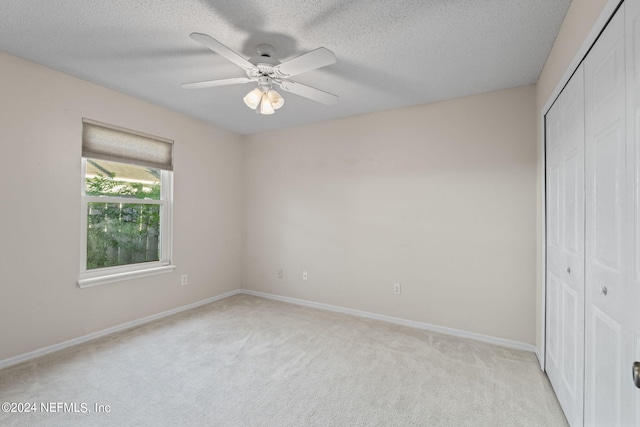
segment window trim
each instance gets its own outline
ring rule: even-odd
[[[111,198],[86,195],[86,168],[87,158],[82,156],[81,181],[81,213],[80,272],[77,284],[79,288],[84,288],[159,274],[171,272],[177,267],[172,264],[173,228],[173,172],[169,170],[161,170],[161,195],[160,200],[132,199],[123,199],[122,201],[127,203],[152,204],[157,204],[161,206],[159,243],[161,260],[87,270],[87,223],[88,203],[97,201],[101,202],[109,199],[117,202],[121,198],[115,197]]]
[[[98,275],[91,277],[87,272],[87,277],[81,274],[81,278],[77,282],[78,287],[83,288],[87,288],[104,284],[111,283],[143,277],[171,272],[175,270],[176,266],[171,264],[162,266],[147,266],[151,263],[144,263],[148,268],[132,270],[133,271],[122,271],[124,268],[116,267],[120,271],[108,272],[105,270],[113,268],[101,269],[100,275]]]

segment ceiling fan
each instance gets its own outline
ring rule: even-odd
[[[242,77],[187,83],[182,84],[182,88],[193,89],[257,82],[257,86],[243,98],[245,104],[260,114],[272,114],[284,104],[284,98],[272,88],[275,85],[288,92],[328,105],[334,104],[339,99],[336,95],[290,80],[290,77],[335,63],[336,59],[334,53],[323,47],[318,48],[282,63],[273,57],[274,49],[271,45],[263,44],[257,46],[258,55],[248,60],[208,35],[194,32],[190,34],[191,38],[240,67],[246,72],[247,77]]]

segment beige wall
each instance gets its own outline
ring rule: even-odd
[[[368,115],[243,138],[167,110],[1,53],[0,61],[0,128],[2,132],[0,164],[0,195],[2,203],[0,259],[3,267],[0,301],[0,360],[243,287],[357,309],[540,345],[541,258],[534,244],[542,223],[542,142],[540,118],[543,108],[604,7],[614,0],[574,0],[537,85],[406,109]],[[176,140],[174,273],[80,290],[75,284],[79,272],[80,134],[82,116]],[[403,284],[402,296],[391,295],[394,281]],[[189,273],[189,286],[179,286],[179,275]],[[301,281],[301,270],[309,271],[309,281]],[[276,271],[283,268],[285,278],[277,280]]]
[[[561,82],[564,76],[604,9],[612,10],[618,0],[573,0],[551,51],[539,78],[536,89],[537,147],[537,171],[538,177],[537,184],[537,225],[538,229],[537,252],[536,320],[536,347],[540,350],[542,343],[541,318],[542,290],[544,285],[542,248],[543,218],[544,214],[543,201],[544,190],[543,186],[544,170],[544,136],[542,132],[542,119],[545,106],[550,100],[551,96],[557,96],[556,89]]]
[[[535,340],[536,143],[535,138],[535,85],[420,106],[249,136],[245,144],[243,262],[243,286],[249,289],[387,315],[533,344]],[[402,284],[402,296],[393,296],[392,283]],[[302,281],[302,270],[308,270],[309,281]],[[277,279],[277,270],[283,268],[284,279]]]
[[[181,115],[0,52],[0,127],[1,131],[0,186],[1,219],[0,224],[0,261],[2,269],[0,288],[0,360],[8,358],[237,289],[241,283],[241,220],[242,138]],[[81,122],[82,116],[175,140],[175,181],[174,262],[178,269],[171,273],[84,289],[76,287],[79,272],[81,160]],[[180,286],[180,276],[189,273],[189,285]]]

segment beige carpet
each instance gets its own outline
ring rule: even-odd
[[[533,354],[361,318],[329,312],[243,295],[239,295],[0,371],[0,402],[37,403],[37,413],[0,413],[0,426],[15,426],[331,426],[563,426],[567,425],[550,387]],[[95,404],[110,406],[110,412],[95,413]],[[63,412],[42,413],[41,403]]]

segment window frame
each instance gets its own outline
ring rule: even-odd
[[[85,288],[125,280],[170,272],[177,267],[172,264],[173,230],[173,171],[160,168],[160,199],[158,200],[103,196],[86,196],[86,180],[87,160],[92,158],[83,156],[81,170],[81,195],[80,272],[77,284],[80,288]],[[90,202],[109,202],[133,204],[154,204],[160,206],[160,225],[159,242],[160,260],[128,264],[124,265],[91,269],[87,270],[88,207]]]

